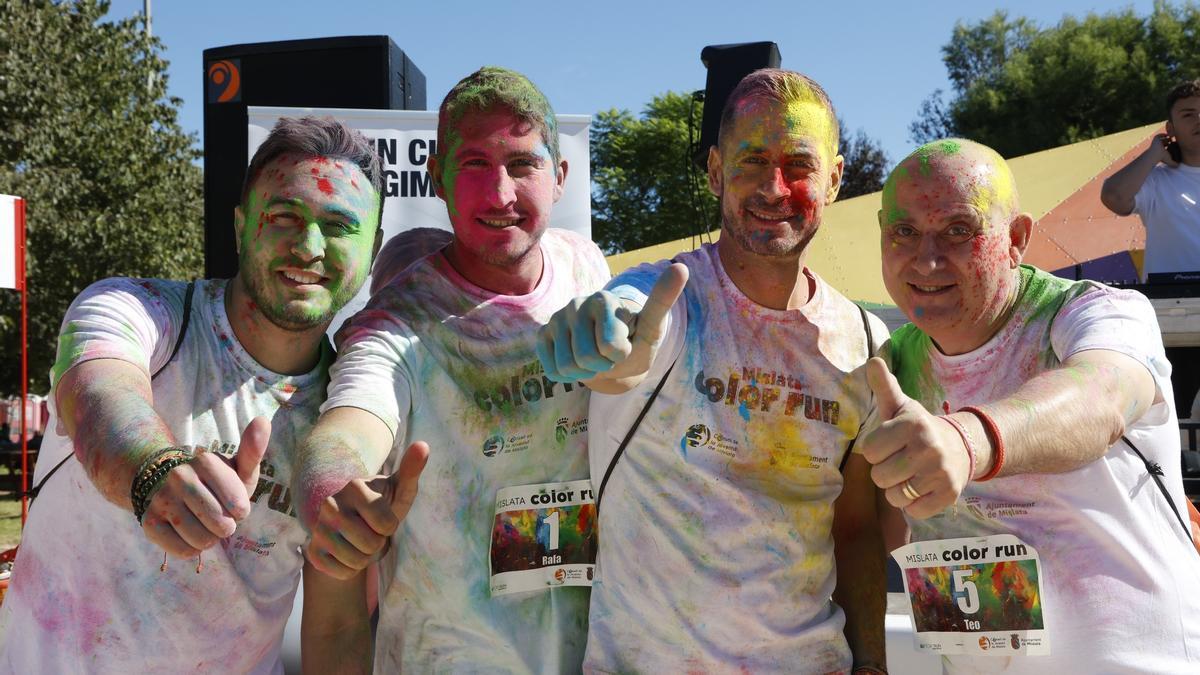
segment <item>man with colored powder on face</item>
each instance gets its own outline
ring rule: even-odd
[[[380,564],[380,608],[374,665],[377,672],[576,672],[585,645],[593,532],[586,451],[587,395],[582,388],[546,380],[534,352],[538,328],[572,297],[601,287],[608,277],[607,265],[595,244],[569,231],[548,227],[552,208],[561,196],[569,165],[559,153],[556,117],[544,95],[522,74],[487,66],[463,79],[448,93],[439,110],[437,153],[428,165],[437,194],[445,201],[454,233],[448,245],[403,268],[336,336],[340,351],[322,417],[305,445],[312,458],[294,482],[314,538],[307,554],[314,565],[339,578],[353,578],[387,547]],[[384,475],[421,477],[421,493],[404,518],[388,506],[402,490]],[[339,457],[340,466],[355,466],[335,480],[323,457]],[[331,630],[327,650],[340,648]],[[586,553],[572,559],[568,549]]]
[[[193,282],[115,278],[94,283],[75,300],[64,319],[49,399],[53,410],[35,480],[41,487],[24,532],[10,588],[4,600],[0,671],[22,673],[147,671],[283,672],[279,646],[305,562],[300,549],[306,538],[289,494],[295,447],[315,422],[334,354],[324,334],[333,316],[363,285],[379,242],[382,173],[372,145],[358,133],[331,119],[282,119],[255,154],[248,169],[235,222],[239,263],[234,279]],[[309,573],[304,579],[322,583],[321,574]]]
[[[1146,274],[1200,271],[1200,78],[1174,86],[1166,100],[1166,133],[1156,135],[1142,154],[1104,181],[1100,200],[1110,210],[1121,217],[1137,212],[1146,227],[1144,270]]]
[[[922,584],[920,569],[907,569],[910,591],[926,594],[918,604],[944,608],[958,630],[985,631],[994,635],[967,635],[965,653],[942,654],[946,672],[1065,673],[1180,673],[1200,670],[1200,560],[1178,515],[1187,507],[1181,484],[1179,441],[1169,371],[1154,311],[1144,296],[1089,281],[1070,282],[1021,263],[1033,224],[1029,215],[1020,212],[1013,177],[1002,158],[989,148],[963,139],[925,144],[900,163],[886,181],[880,214],[883,277],[891,296],[912,322],[895,332],[886,348],[895,378],[877,358],[867,365],[882,424],[862,439],[862,452],[873,465],[872,476],[893,506],[903,510],[920,551],[947,550],[941,561],[985,551],[977,564],[936,568],[958,580],[944,586]],[[1016,631],[1043,629],[1032,641]],[[1048,655],[1028,655],[1048,645]]]
[[[551,379],[583,382],[592,389],[590,458],[601,531],[585,670],[596,672],[883,672],[884,552],[876,514],[876,493],[865,459],[850,448],[872,411],[871,394],[860,367],[887,335],[883,322],[864,313],[804,265],[807,246],[819,227],[824,208],[836,199],[842,172],[836,116],[821,86],[799,73],[767,68],[746,76],[730,95],[722,116],[718,143],[708,155],[709,186],[721,200],[722,232],[718,243],[618,275],[604,291],[571,302],[544,328],[540,354]]]

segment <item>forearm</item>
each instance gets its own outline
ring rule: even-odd
[[[373,644],[365,595],[365,571],[345,582],[333,579],[306,565],[304,572],[305,599],[301,627],[302,669],[304,673],[346,675],[373,672]]]
[[[83,363],[67,371],[56,386],[55,397],[60,417],[73,443],[74,452],[95,486],[106,499],[125,510],[132,510],[130,491],[135,474],[144,461],[160,450],[175,445],[174,435],[152,406],[152,394],[148,376],[133,364],[115,360],[102,360]]]
[[[1148,151],[1143,153],[1103,182],[1101,197],[1105,206],[1119,215],[1127,215],[1133,211],[1136,195],[1152,170],[1158,163],[1157,156]]]
[[[1042,373],[1028,381],[1012,396],[979,407],[994,420],[1005,447],[1005,458],[999,476],[1032,473],[1060,473],[1074,470],[1098,459],[1125,433],[1126,426],[1141,416],[1153,402],[1154,385],[1148,373],[1137,374],[1109,362],[1078,362]],[[958,413],[954,417],[965,425],[979,447],[975,478],[986,473],[994,463],[995,445],[980,420],[974,414]]]
[[[839,542],[835,539],[835,554],[838,583],[832,598],[844,611],[846,618],[844,633],[854,658],[854,666],[869,665],[883,667],[886,663],[884,624],[886,605],[886,575],[884,546],[878,526],[866,526],[860,530],[857,537],[848,537]]]
[[[298,498],[300,520],[307,527],[314,523],[322,503],[352,480],[372,476],[378,471],[391,447],[392,439],[390,430],[374,415],[358,408],[335,408],[324,413],[308,437],[297,449],[292,485],[293,492]]]
[[[876,506],[878,492],[870,479],[870,466],[861,455],[852,455],[845,468],[843,492],[836,501],[832,530],[837,580],[833,598],[847,616],[844,631],[856,667],[867,665],[886,669],[884,622],[886,607],[886,573],[883,537]]]

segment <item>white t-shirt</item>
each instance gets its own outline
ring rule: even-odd
[[[926,521],[910,521],[913,541],[1012,534],[1033,547],[1041,558],[1041,601],[1052,654],[1048,656],[986,657],[946,657],[947,672],[1064,673],[1200,673],[1200,558],[1139,458],[1121,441],[1100,459],[1068,473],[1014,475],[968,484],[957,505]],[[945,356],[911,323],[896,331],[890,344],[894,368],[905,392],[935,414],[1009,397],[1028,379],[1082,351],[1100,348],[1126,354],[1147,366],[1162,398],[1125,433],[1145,456],[1163,468],[1165,481],[1181,514],[1187,514],[1181,480],[1179,439],[1170,380],[1171,367],[1164,352],[1154,310],[1142,295],[1089,282],[1070,282],[1023,265],[1021,298],[1012,318],[990,341],[968,354]]]
[[[105,500],[88,479],[79,461],[70,458],[45,484],[30,511],[0,622],[4,643],[0,671],[20,673],[111,672],[234,672],[281,673],[280,643],[304,563],[300,550],[306,536],[294,512],[289,491],[292,447],[308,433],[323,395],[332,350],[323,342],[321,365],[306,375],[288,377],[266,370],[243,349],[230,328],[224,306],[225,281],[197,281],[190,322],[179,353],[167,363],[180,331],[185,282],[120,278],[96,282],[75,300],[64,319],[52,381],[77,364],[96,359],[117,359],[136,364],[150,373],[163,369],[152,382],[155,408],[181,444],[202,445],[230,455],[247,425],[257,415],[271,418],[272,431],[250,517],[240,523],[234,535],[203,554],[203,572],[196,573],[196,561],[172,559],[162,572],[163,551],[148,540],[133,515]],[[52,394],[50,422],[34,477],[35,484],[73,449],[58,419]]]
[[[619,396],[591,395],[591,473],[597,490],[622,439],[671,364],[674,368],[611,475],[599,506],[600,547],[585,670],[600,672],[842,672],[851,667],[851,655],[843,634],[844,614],[830,599],[836,583],[831,529],[834,503],[842,489],[841,463],[874,407],[861,366],[870,354],[862,317],[856,306],[811,272],[806,272],[816,292],[804,307],[786,312],[765,308],[746,298],[725,273],[713,245],[677,257],[691,272],[682,300],[672,307],[668,329],[649,375],[635,390]],[[642,302],[669,262],[665,261],[624,272],[609,285],[617,295]],[[887,338],[884,323],[870,317],[875,345]]]
[[[337,337],[340,350],[324,410],[348,405],[366,410],[381,418],[396,434],[394,451],[382,470],[389,473],[397,466],[399,453],[415,440],[428,441],[431,453],[420,483],[420,493],[380,567],[380,612],[375,661],[376,672],[427,672],[466,671],[560,673],[578,671],[586,636],[588,588],[567,587],[492,597],[489,583],[489,547],[495,521],[497,492],[506,487],[589,478],[586,453],[587,397],[583,388],[546,380],[535,352],[537,329],[571,299],[598,290],[609,277],[605,260],[593,243],[571,232],[551,228],[541,238],[545,267],[537,288],[525,296],[501,296],[477,287],[458,274],[439,251],[408,267],[343,327]]]
[[[1140,215],[1146,228],[1146,243],[1144,269],[1146,273],[1192,272],[1200,270],[1200,168],[1183,164],[1173,168],[1160,164],[1153,169],[1136,195],[1134,211]]]

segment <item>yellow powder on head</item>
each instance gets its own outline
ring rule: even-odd
[[[817,97],[809,91],[805,96],[788,101],[786,105],[786,112],[790,132],[802,132],[815,135],[823,141],[823,148],[829,153],[824,159],[831,163],[838,153],[838,134],[829,112]]]

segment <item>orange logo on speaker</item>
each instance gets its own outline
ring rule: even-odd
[[[229,60],[214,61],[209,67],[207,74],[208,80],[209,102],[223,103],[240,99],[240,74],[238,64]]]

